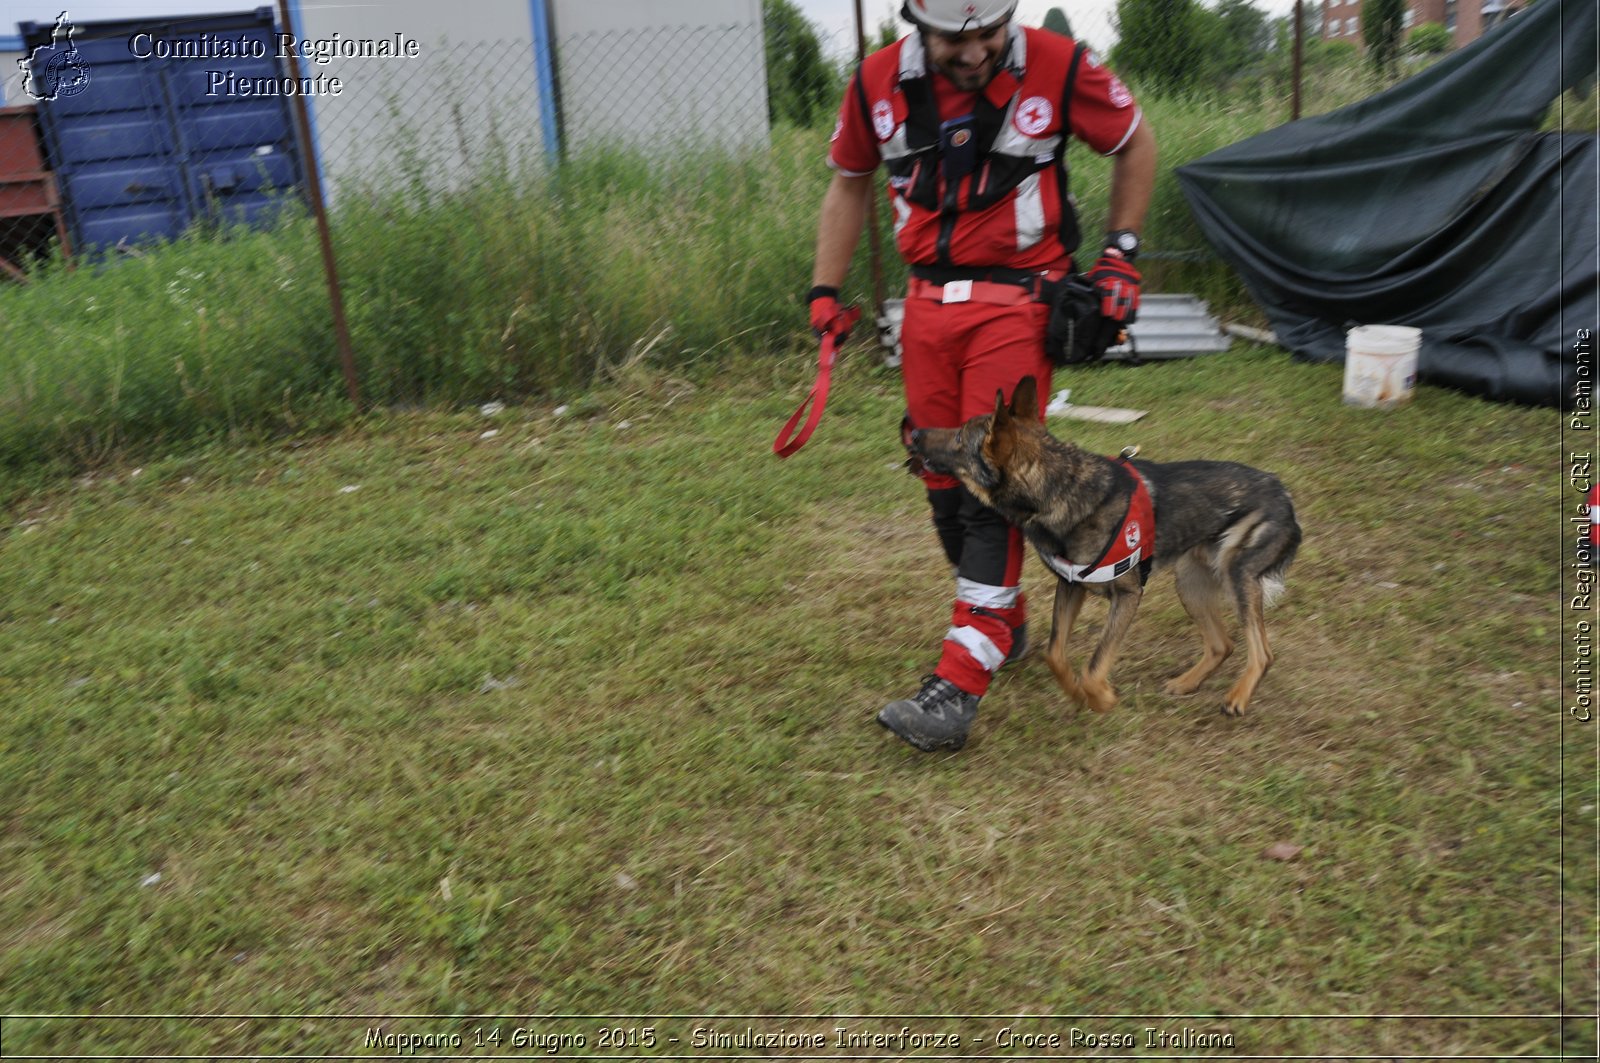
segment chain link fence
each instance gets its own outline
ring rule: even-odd
[[[732,348],[775,349],[800,343],[829,132],[857,51],[853,29],[773,19],[771,6],[727,2],[713,13],[766,11],[767,20],[714,21],[701,5],[676,5],[679,22],[616,29],[614,9],[595,4],[591,21],[558,18],[544,37],[524,5],[483,5],[461,14],[429,9],[448,34],[405,27],[402,8],[306,5],[308,25],[286,30],[281,5],[227,16],[19,26],[20,51],[0,55],[8,106],[0,112],[0,320],[47,337],[50,350],[92,353],[50,371],[0,372],[0,410],[49,422],[108,420],[126,434],[176,418],[297,425],[330,394],[366,403],[522,396],[583,387],[599,372],[641,356],[687,359]],[[851,272],[854,298],[878,302],[903,272],[883,228],[879,256],[889,284],[873,280],[868,240]],[[885,15],[866,29],[869,48],[904,29]],[[17,294],[69,273],[79,279],[35,300]],[[1089,167],[1079,193],[1096,210],[1095,176]],[[19,389],[13,379],[49,380],[52,388]],[[115,340],[95,315],[117,317]],[[119,360],[105,370],[92,351]],[[127,387],[143,371],[152,383]]]
[[[658,26],[538,37],[494,35],[501,28],[474,12],[459,33],[429,37],[376,26],[286,31],[278,11],[262,8],[236,17],[20,25],[20,49],[3,55],[7,107],[0,111],[0,318],[25,307],[15,292],[63,271],[115,273],[126,260],[159,261],[186,291],[204,274],[211,307],[227,305],[236,317],[291,313],[325,373],[333,350],[368,383],[365,398],[381,401],[432,391],[452,359],[467,362],[473,388],[530,390],[574,377],[671,327],[701,350],[716,343],[710,318],[696,325],[671,309],[710,274],[735,273],[724,287],[749,293],[752,250],[747,221],[728,212],[752,193],[749,174],[770,173],[774,134],[793,138],[797,115],[769,93],[762,23]],[[200,243],[237,247],[239,259],[275,262],[270,283],[240,265],[204,270],[185,260]],[[674,247],[698,229],[702,243],[746,260],[708,263],[697,278],[673,269],[706,250]],[[802,132],[820,196],[825,129]],[[721,328],[737,334],[773,312],[723,311]],[[842,65],[824,59],[816,99],[834,95]],[[783,288],[803,287],[799,268],[786,264]],[[831,103],[817,103],[804,117],[820,126]],[[330,265],[326,298],[313,282]],[[329,233],[323,253],[311,234],[319,226]]]
[[[13,53],[0,51],[0,83],[7,106],[0,115],[0,272],[16,281],[53,255],[72,260],[145,247],[195,231],[271,221],[268,199],[287,195],[308,205],[308,169],[320,174],[331,208],[347,196],[457,192],[490,174],[524,183],[544,177],[552,163],[600,151],[629,151],[659,162],[710,152],[742,154],[770,150],[774,126],[828,129],[857,50],[853,30],[782,18],[734,25],[682,25],[564,34],[549,42],[505,37],[420,39],[401,33],[307,35],[285,50],[279,21],[259,8],[254,14],[173,21],[128,20],[59,27],[36,22]],[[885,10],[867,30],[869,46],[905,29]],[[310,126],[310,148],[298,143],[296,103],[304,101]],[[1111,34],[1098,12],[1078,32]],[[32,56],[32,74],[17,67]]]
[[[255,193],[308,199],[307,168],[316,167],[333,208],[344,196],[456,191],[488,175],[522,181],[545,176],[551,164],[598,152],[628,151],[656,160],[705,152],[750,153],[770,148],[772,122],[822,122],[834,104],[844,61],[817,54],[797,106],[788,82],[769,93],[768,56],[787,61],[792,46],[780,36],[764,45],[762,25],[690,25],[570,34],[544,45],[528,39],[418,40],[399,33],[381,38],[305,41],[285,51],[280,24],[256,15],[158,23],[133,20],[58,27],[26,23],[20,51],[0,52],[5,106],[0,116],[0,270],[18,280],[52,254],[71,260],[150,246],[200,227],[269,221]],[[297,103],[304,102],[310,127],[309,151],[297,138]]]

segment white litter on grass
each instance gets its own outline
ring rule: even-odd
[[[480,414],[485,417],[495,417],[507,410],[504,402],[494,401],[481,406],[479,410]]]
[[[479,689],[479,694],[487,694],[512,688],[518,684],[515,676],[509,676],[503,680],[496,678],[490,674],[486,674]]]
[[[345,485],[339,489],[339,494],[351,494],[360,490],[361,485],[357,484],[350,485]]]
[[[1072,404],[1070,400],[1070,389],[1062,389],[1053,396],[1046,408],[1046,416],[1057,416],[1102,423],[1121,424],[1131,423],[1145,417],[1148,411]]]
[[[498,436],[500,430],[490,429],[480,434],[480,440],[490,440]]]
[[[632,422],[628,420],[622,420],[616,426],[618,430],[625,430],[632,427]]]
[[[551,413],[555,416],[563,416],[568,412],[569,406],[564,404],[555,408]]]
[[[160,872],[156,872],[149,875],[142,879],[140,884],[142,888],[147,888],[155,886],[161,882],[162,876]]]

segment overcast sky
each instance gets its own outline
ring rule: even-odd
[[[0,36],[15,34],[19,19],[49,22],[63,6],[77,19],[85,20],[202,12],[207,13],[250,10],[268,0],[0,0]],[[1062,6],[1076,31],[1098,47],[1106,48],[1113,39],[1112,22],[1116,0],[1019,0],[1019,16],[1029,25],[1038,25],[1050,6]],[[794,0],[810,20],[826,35],[850,41],[854,30],[854,0]],[[869,33],[899,10],[900,0],[860,0]],[[1255,0],[1256,6],[1274,16],[1287,14],[1293,9],[1293,0]],[[1309,5],[1319,5],[1320,0],[1305,0]],[[302,0],[303,4],[316,3],[320,0]]]
[[[1113,25],[1116,0],[1019,0],[1018,17],[1027,25],[1039,25],[1047,11],[1054,6],[1060,6],[1066,14],[1075,32],[1099,48],[1108,48],[1114,39]],[[818,28],[831,36],[837,35],[848,41],[854,30],[854,0],[793,0]],[[861,0],[863,15],[870,38],[878,25],[900,10],[900,0]],[[1288,15],[1293,11],[1294,0],[1254,0],[1254,5],[1272,17]],[[1304,0],[1308,7],[1320,8],[1320,0]],[[1212,7],[1215,0],[1202,0]]]

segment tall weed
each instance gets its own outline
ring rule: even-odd
[[[194,235],[134,257],[70,268],[59,261],[44,266],[27,286],[0,289],[0,469],[41,463],[92,464],[134,441],[152,449],[172,441],[295,428],[340,415],[330,382],[337,379],[327,304],[311,227],[302,219],[285,222],[273,233],[228,233],[219,238]]]
[[[363,399],[366,404],[439,404],[577,394],[609,367],[644,357],[677,370],[710,372],[728,351],[793,349],[808,342],[800,296],[809,283],[818,205],[827,182],[825,130],[777,127],[766,150],[729,151],[683,142],[658,152],[589,149],[551,170],[494,139],[442,183],[421,138],[395,137],[392,157],[359,184],[335,188],[332,229]],[[304,211],[287,211],[273,231],[198,234],[114,260],[48,264],[25,286],[0,287],[0,470],[92,465],[119,451],[149,452],[199,441],[319,429],[349,416],[314,226]],[[1235,277],[1207,252],[1170,171],[1179,164],[1285,120],[1288,106],[1267,76],[1222,98],[1140,96],[1161,144],[1161,173],[1147,231],[1149,279],[1155,287],[1196,291],[1221,308],[1247,312],[1250,302]],[[1112,163],[1076,147],[1071,160],[1085,231],[1094,234],[1104,221]],[[883,275],[891,297],[904,277],[880,195]],[[846,297],[870,299],[871,279],[863,240]]]

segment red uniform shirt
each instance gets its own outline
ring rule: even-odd
[[[963,93],[927,64],[920,39],[914,34],[867,57],[845,95],[829,155],[829,165],[846,174],[859,175],[908,157],[907,120],[913,110],[901,86],[908,80],[927,79],[940,121],[970,114],[980,106],[980,94],[1003,119],[989,152],[979,156],[977,173],[959,183],[952,210],[943,176],[937,178],[938,207],[906,193],[917,180],[917,172],[891,172],[889,195],[895,209],[896,240],[903,257],[912,264],[1039,269],[1065,267],[1075,242],[1076,224],[1066,186],[1066,137],[1069,133],[1102,154],[1112,155],[1129,141],[1142,115],[1124,85],[1088,51],[1075,63],[1076,43],[1055,33],[1013,25],[999,72],[981,93]],[[992,172],[1004,188],[998,199],[983,192]],[[1062,99],[1070,70],[1072,83],[1071,99]]]

